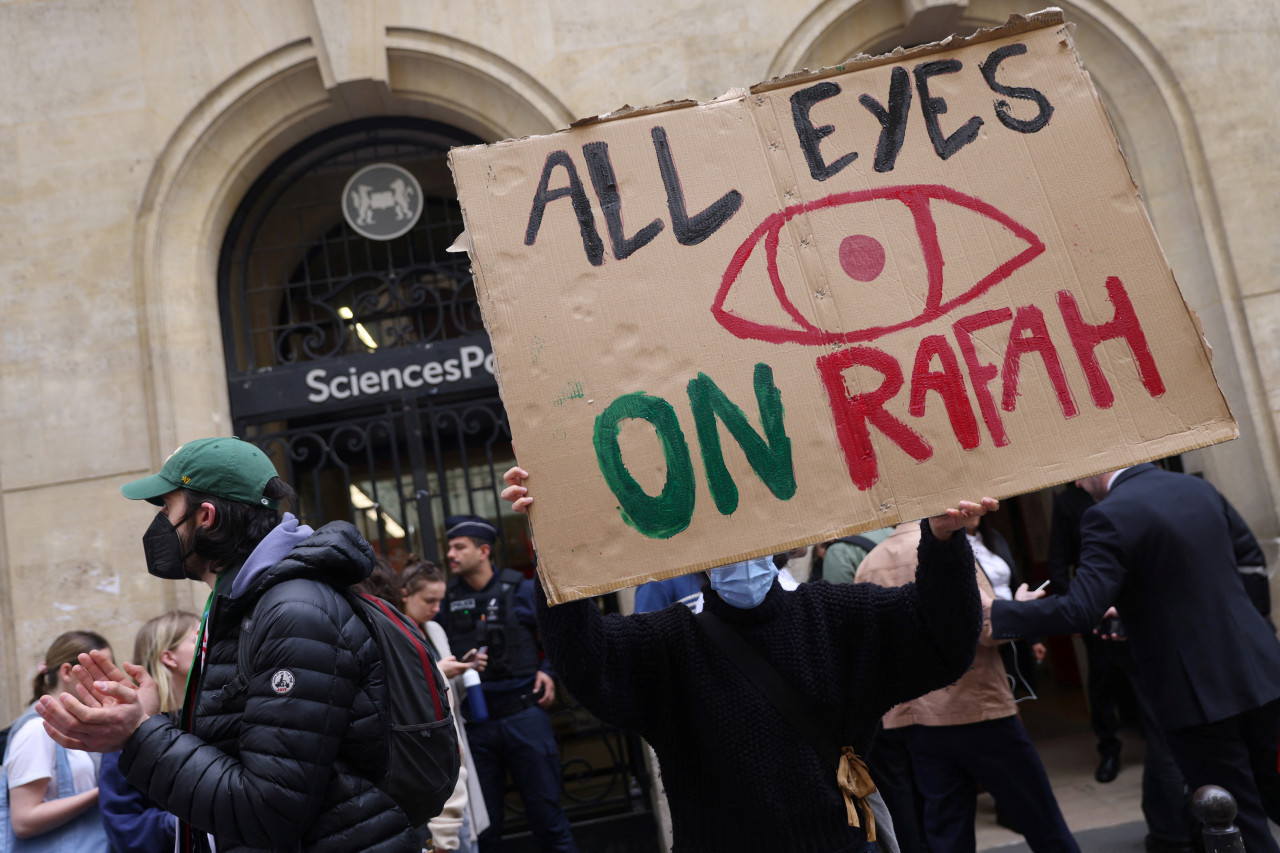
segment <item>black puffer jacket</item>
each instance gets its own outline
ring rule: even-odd
[[[422,849],[405,815],[393,801],[369,782],[384,770],[388,753],[379,712],[384,688],[383,669],[376,643],[334,586],[347,586],[368,576],[374,558],[370,547],[351,524],[336,521],[323,527],[250,582],[250,587],[234,599],[228,596],[235,579],[230,573],[220,581],[208,622],[208,656],[199,687],[193,735],[185,733],[161,714],[146,721],[126,744],[118,764],[131,783],[196,830],[196,849],[208,848],[203,833],[213,833],[219,853],[250,850],[369,851],[388,853]],[[242,619],[252,611],[255,617],[243,636],[251,650],[247,687],[235,685]]]

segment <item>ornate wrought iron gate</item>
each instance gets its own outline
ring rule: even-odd
[[[440,561],[444,516],[457,513],[479,514],[500,526],[494,564],[529,570],[534,559],[524,517],[509,512],[499,499],[502,472],[514,462],[510,433],[493,374],[492,361],[465,255],[445,251],[463,227],[444,155],[450,145],[480,141],[447,127],[417,119],[370,119],[333,128],[288,151],[256,181],[230,224],[219,264],[220,305],[235,434],[264,448],[299,495],[299,519],[314,525],[337,519],[349,519],[396,569],[410,552]],[[601,724],[569,699],[554,714],[565,767],[563,800],[572,820],[627,821],[639,849],[653,849],[647,775],[636,738]],[[342,211],[349,179],[363,167],[384,162],[406,169],[419,184],[421,213],[415,225],[394,239],[373,240],[359,234]],[[363,186],[357,198],[365,209],[414,201],[414,190],[378,191]],[[508,832],[521,829],[518,797],[508,797]]]

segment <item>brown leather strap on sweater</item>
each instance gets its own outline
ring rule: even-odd
[[[846,746],[842,751],[837,777],[838,784],[845,801],[849,826],[860,827],[859,809],[866,821],[865,834],[868,841],[876,841],[876,827],[874,814],[866,798],[877,790],[870,776],[865,762],[858,756],[853,748]]]

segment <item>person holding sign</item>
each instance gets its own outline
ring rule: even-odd
[[[997,509],[998,501],[984,497],[922,522],[916,583],[895,590],[862,584],[809,583],[785,594],[769,557],[712,569],[701,615],[681,606],[630,616],[604,616],[590,599],[550,607],[539,586],[538,619],[549,660],[567,689],[600,719],[641,734],[657,753],[670,805],[676,848],[688,851],[781,850],[814,852],[877,850],[877,817],[867,799],[874,790],[861,759],[880,717],[892,706],[956,681],[972,663],[982,620],[972,552],[964,536],[954,536],[969,517]],[[526,513],[534,500],[523,483],[529,474],[517,467],[506,472],[502,498]]]
[[[1228,790],[1235,799],[1244,846],[1251,853],[1280,852],[1267,824],[1268,816],[1280,823],[1280,776],[1276,766],[1280,739],[1280,641],[1249,599],[1236,566],[1259,564],[1262,555],[1255,539],[1237,512],[1214,487],[1200,478],[1164,471],[1148,463],[1076,481],[1099,502],[1082,515],[1080,562],[1068,593],[1047,599],[1021,585],[1014,601],[995,601],[990,614],[996,638],[1014,638],[1033,632],[1051,634],[1091,631],[1112,604],[1123,618],[1136,666],[1139,690],[1147,698],[1191,791],[1212,783]]]

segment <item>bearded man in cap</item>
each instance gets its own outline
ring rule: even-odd
[[[179,723],[160,713],[154,682],[141,667],[125,664],[136,685],[103,655],[81,655],[81,699],[68,692],[37,707],[54,739],[68,747],[93,751],[120,751],[119,768],[133,785],[179,819],[179,851],[299,850],[416,853],[423,843],[403,811],[370,781],[385,774],[389,747],[379,715],[385,683],[378,647],[339,589],[367,578],[373,566],[372,548],[349,522],[334,522],[314,531],[278,506],[295,498],[261,449],[233,438],[210,438],[180,446],[157,474],[123,485],[123,495],[162,507],[142,539],[149,573],[160,578],[200,580],[211,587]],[[249,669],[240,670],[240,644],[248,644]]]
[[[555,698],[555,683],[546,664],[540,662],[532,581],[513,569],[495,571],[491,558],[498,532],[495,526],[477,515],[459,515],[445,518],[447,554],[451,575],[437,620],[444,625],[451,647],[457,649],[488,648],[488,665],[481,675],[486,717],[469,702],[464,710],[468,737],[491,825],[479,838],[481,852],[496,850],[502,836],[505,775],[508,770],[521,795],[530,827],[542,851],[576,851],[568,820],[559,802],[561,775],[559,756],[550,720],[545,710]]]

